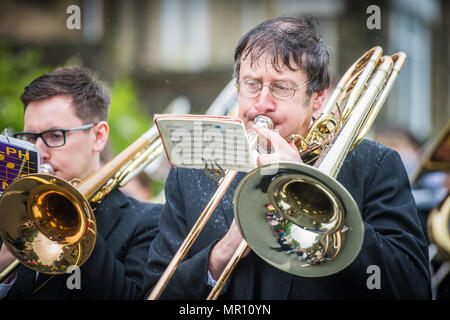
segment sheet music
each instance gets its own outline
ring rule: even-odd
[[[224,169],[236,170],[245,172],[249,171],[254,167],[247,139],[247,134],[241,119],[230,117],[195,115],[154,115],[154,121],[158,128],[169,162],[172,166],[179,167],[200,169],[211,168],[217,168],[217,165]]]
[[[33,173],[37,173],[38,171],[40,160],[39,154],[32,144],[15,138],[0,135],[0,196],[4,191],[17,177]]]

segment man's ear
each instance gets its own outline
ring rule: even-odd
[[[313,114],[314,118],[316,118],[316,119],[320,116],[322,109],[325,104],[327,96],[327,90],[326,89],[319,91],[315,92],[312,94],[310,102],[312,106]]]
[[[93,139],[93,151],[96,152],[100,153],[104,148],[108,140],[109,130],[109,126],[106,121],[101,121],[92,129]]]

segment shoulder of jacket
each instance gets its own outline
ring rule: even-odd
[[[376,162],[380,161],[388,154],[396,154],[396,151],[380,143],[372,140],[367,139],[363,139],[348,155],[349,161],[353,158],[364,158],[370,157],[372,162]]]

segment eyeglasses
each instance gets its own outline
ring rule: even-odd
[[[29,132],[20,132],[13,135],[16,139],[24,140],[34,144],[36,143],[39,136],[43,141],[47,147],[52,148],[60,147],[66,144],[66,133],[72,131],[86,130],[94,127],[97,123],[92,123],[86,125],[69,129],[52,129],[43,131],[39,133]]]
[[[259,96],[264,86],[268,86],[273,97],[277,99],[283,100],[287,100],[293,97],[296,91],[300,89],[310,82],[308,81],[297,87],[294,86],[288,82],[282,81],[277,81],[270,84],[264,84],[257,80],[251,79],[240,81],[237,85],[237,89],[240,94],[245,97],[250,98],[254,98]]]

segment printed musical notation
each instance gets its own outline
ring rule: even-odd
[[[247,133],[241,119],[225,116],[220,116],[198,115],[193,114],[185,115],[163,114],[155,114],[154,121],[158,128],[163,145],[170,165],[177,167],[200,169],[210,168],[214,169],[218,168],[242,171],[247,172],[251,170],[255,167],[254,162],[247,137]]]
[[[39,156],[37,151],[31,148],[23,146],[23,142],[19,140],[11,138],[5,139],[0,139],[0,194],[2,194],[7,187],[17,178],[20,176],[38,172],[39,164]]]

